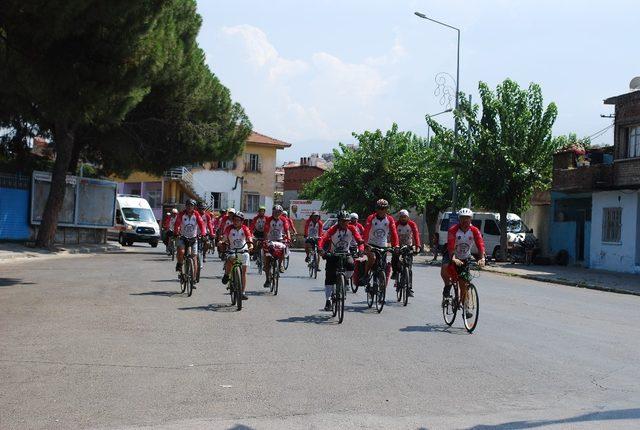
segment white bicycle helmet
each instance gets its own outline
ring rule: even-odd
[[[409,212],[406,210],[404,209],[399,212],[399,216],[407,216],[407,217],[409,216]]]
[[[471,209],[467,208],[463,208],[458,211],[458,216],[460,217],[464,216],[473,218],[473,213]]]
[[[353,220],[358,220],[359,218],[358,214],[354,212],[350,214],[350,219]]]
[[[236,209],[234,208],[229,208],[227,211],[227,213],[231,214],[235,214],[236,213]]]
[[[171,212],[173,213],[171,214],[177,214],[179,211],[175,208],[173,208]]]

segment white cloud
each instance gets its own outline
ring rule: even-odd
[[[228,36],[240,36],[244,43],[248,56],[248,62],[259,68],[267,67],[268,71],[269,80],[275,80],[293,76],[307,70],[308,66],[304,61],[298,60],[290,60],[282,57],[275,48],[269,41],[266,34],[259,28],[247,24],[230,27],[223,27],[222,32]]]
[[[313,52],[308,60],[287,58],[283,57],[261,29],[245,24],[222,29],[224,36],[241,39],[246,60],[258,74],[255,80],[246,84],[253,88],[252,94],[257,98],[250,103],[255,107],[252,114],[256,126],[267,124],[271,132],[278,133],[281,137],[293,140],[323,139],[336,141],[350,135],[351,131],[374,126],[375,120],[376,99],[387,92],[394,79],[392,75],[385,74],[383,69],[396,62],[406,54],[400,38],[396,38],[390,51],[378,57],[371,57],[360,63],[351,63],[326,52]]]

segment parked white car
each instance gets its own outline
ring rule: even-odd
[[[471,223],[478,228],[482,234],[484,240],[487,255],[495,259],[500,249],[500,226],[499,228],[500,217],[500,213],[479,212],[475,212]],[[528,235],[533,235],[533,231],[527,227],[518,215],[511,213],[507,213],[507,235],[509,244],[523,239]],[[452,213],[446,212],[441,214],[438,220],[439,232],[439,246],[442,251],[446,248],[447,238],[447,233],[450,226],[449,219]],[[472,253],[478,253],[474,243],[472,249]]]
[[[153,212],[147,200],[137,195],[132,195],[120,194],[116,197],[115,224],[112,228],[108,229],[107,234],[110,239],[116,239],[123,246],[127,245],[130,246],[136,242],[144,242],[148,243],[153,247],[157,247],[160,240],[160,228]]]

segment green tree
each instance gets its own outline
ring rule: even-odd
[[[506,79],[494,92],[484,83],[480,81],[479,88],[483,112],[478,118],[479,106],[472,106],[462,96],[460,108],[456,114],[462,139],[456,143],[457,161],[466,163],[457,170],[461,181],[468,184],[478,204],[483,207],[495,209],[500,215],[501,241],[501,254],[504,259],[507,246],[507,212],[521,213],[528,207],[530,198],[535,189],[545,187],[550,182],[551,176],[552,157],[557,143],[552,137],[552,127],[557,116],[557,109],[554,103],[544,106],[541,88],[533,83],[526,89],[521,89],[516,82]]]
[[[38,1],[4,0],[0,15],[0,121],[17,117],[50,133],[55,146],[56,158],[52,173],[52,182],[37,240],[39,246],[51,246],[64,196],[65,173],[75,170],[79,157],[101,161],[107,170],[123,170],[138,168],[158,172],[171,165],[174,160],[196,159],[206,153],[212,158],[219,154],[226,155],[239,151],[251,126],[240,106],[232,103],[228,92],[204,64],[204,57],[195,40],[201,23],[193,0],[152,0],[128,1],[68,0]]]
[[[358,141],[358,147],[354,148],[341,144],[339,150],[334,150],[334,161],[333,168],[308,184],[301,193],[302,197],[323,200],[325,209],[335,211],[344,207],[362,214],[368,214],[374,210],[376,199],[386,198],[394,209],[414,207],[423,207],[425,200],[425,162],[427,146],[426,141],[410,132],[401,132],[395,123],[392,128],[384,133],[379,130],[353,134]]]
[[[454,153],[456,139],[453,132],[434,123],[435,136],[429,142],[425,155],[424,184],[425,206],[425,217],[429,233],[432,234],[438,230],[437,221],[439,214],[451,208],[452,202],[453,182],[458,166]],[[466,201],[470,195],[468,185],[464,183],[458,183],[457,193],[459,201]]]

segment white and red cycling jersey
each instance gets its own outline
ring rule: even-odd
[[[284,215],[280,215],[278,218],[268,217],[265,226],[264,231],[267,241],[273,241],[282,242],[284,239],[289,237],[289,223],[287,219]]]
[[[185,209],[178,214],[174,226],[174,234],[191,239],[198,237],[196,236],[206,234],[206,226],[200,214],[195,209],[190,216]]]
[[[390,214],[381,219],[377,217],[377,213],[374,213],[367,218],[364,237],[367,244],[385,248],[390,241],[392,247],[397,247],[399,242],[394,219]]]
[[[400,246],[408,245],[409,246],[413,246],[417,248],[421,245],[419,233],[416,223],[412,220],[408,220],[407,223],[403,224],[398,221],[396,225],[396,230],[398,235],[399,241]]]
[[[264,215],[256,215],[253,219],[251,223],[250,230],[256,232],[264,232],[265,226],[267,221],[267,217]]]
[[[447,248],[449,255],[453,258],[454,256],[461,260],[465,260],[471,258],[471,249],[474,242],[480,255],[484,257],[485,251],[485,247],[483,238],[478,228],[472,225],[465,232],[461,229],[459,223],[448,229],[448,235]]]
[[[305,223],[304,236],[308,238],[316,239],[320,237],[322,233],[323,227],[323,221],[319,220],[315,222],[309,217]]]
[[[337,224],[328,229],[328,231],[321,237],[319,244],[319,248],[326,251],[343,252],[348,252],[353,242],[356,243],[360,251],[364,250],[362,237],[355,226],[349,224],[346,229],[341,229],[338,224]]]
[[[205,210],[201,215],[202,218],[205,223],[206,229],[207,227],[207,233],[212,236],[215,232],[213,221],[214,217],[213,216],[210,212]]]
[[[231,225],[225,229],[223,236],[224,240],[229,244],[231,249],[236,250],[243,250],[247,249],[249,243],[251,243],[253,239],[250,229],[247,226],[243,225],[239,228],[234,227],[236,226]]]

